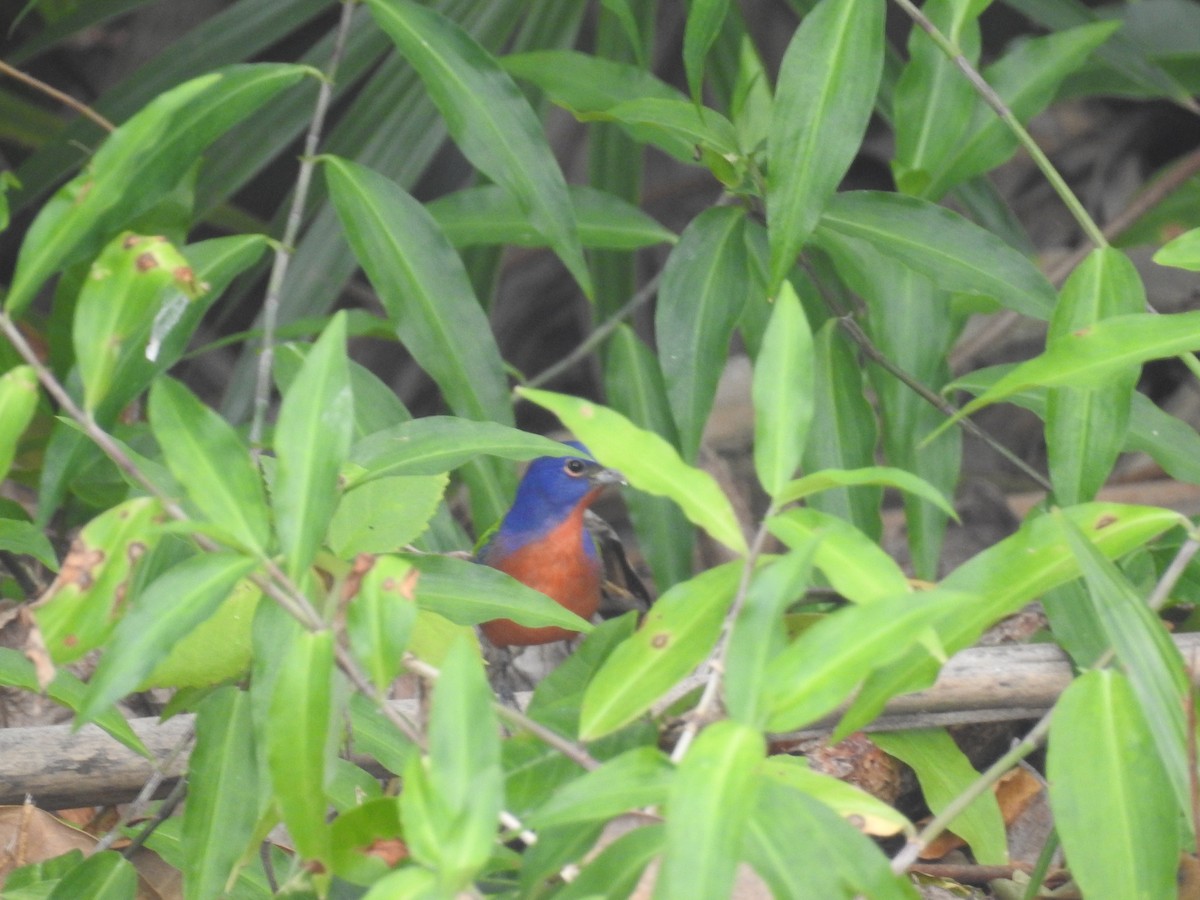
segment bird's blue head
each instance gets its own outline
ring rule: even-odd
[[[589,505],[605,486],[624,482],[623,476],[614,470],[605,468],[596,461],[584,445],[576,441],[563,442],[580,452],[578,456],[542,457],[534,460],[527,469],[519,485],[514,503],[501,524],[501,531],[510,535],[532,536],[549,530],[561,523],[581,504]]]

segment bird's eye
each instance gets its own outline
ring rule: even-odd
[[[564,470],[573,477],[577,477],[583,474],[586,469],[586,464],[580,459],[573,458],[566,461],[564,466]]]

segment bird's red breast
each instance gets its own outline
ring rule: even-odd
[[[504,555],[487,559],[488,564],[508,574],[528,586],[545,594],[567,609],[588,620],[595,614],[601,598],[602,567],[598,556],[587,554],[584,543],[583,513],[593,497],[589,496],[574,509],[561,524]],[[522,646],[547,643],[572,637],[578,632],[552,626],[533,628],[522,626],[508,619],[499,619],[481,624],[481,628],[489,641],[498,646]]]

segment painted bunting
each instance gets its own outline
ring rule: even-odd
[[[626,593],[635,599],[629,606],[648,607],[648,598],[619,549],[609,545],[616,538],[611,528],[587,509],[608,486],[625,483],[621,474],[598,463],[581,443],[564,442],[581,452],[579,456],[537,458],[530,465],[520,482],[513,504],[497,526],[482,542],[475,557],[479,562],[503,571],[585,619],[590,619],[599,609],[606,582],[606,562],[617,565]],[[544,644],[573,637],[577,632],[554,626],[536,628],[521,626],[507,618],[484,622],[481,627],[490,642],[499,647]]]

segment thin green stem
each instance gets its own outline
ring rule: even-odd
[[[966,58],[957,44],[941,32],[911,0],[893,0],[925,32],[962,73],[983,100],[1013,132],[1093,244],[1098,247],[1106,247],[1108,243],[1102,231],[1033,138],[995,91]]]

